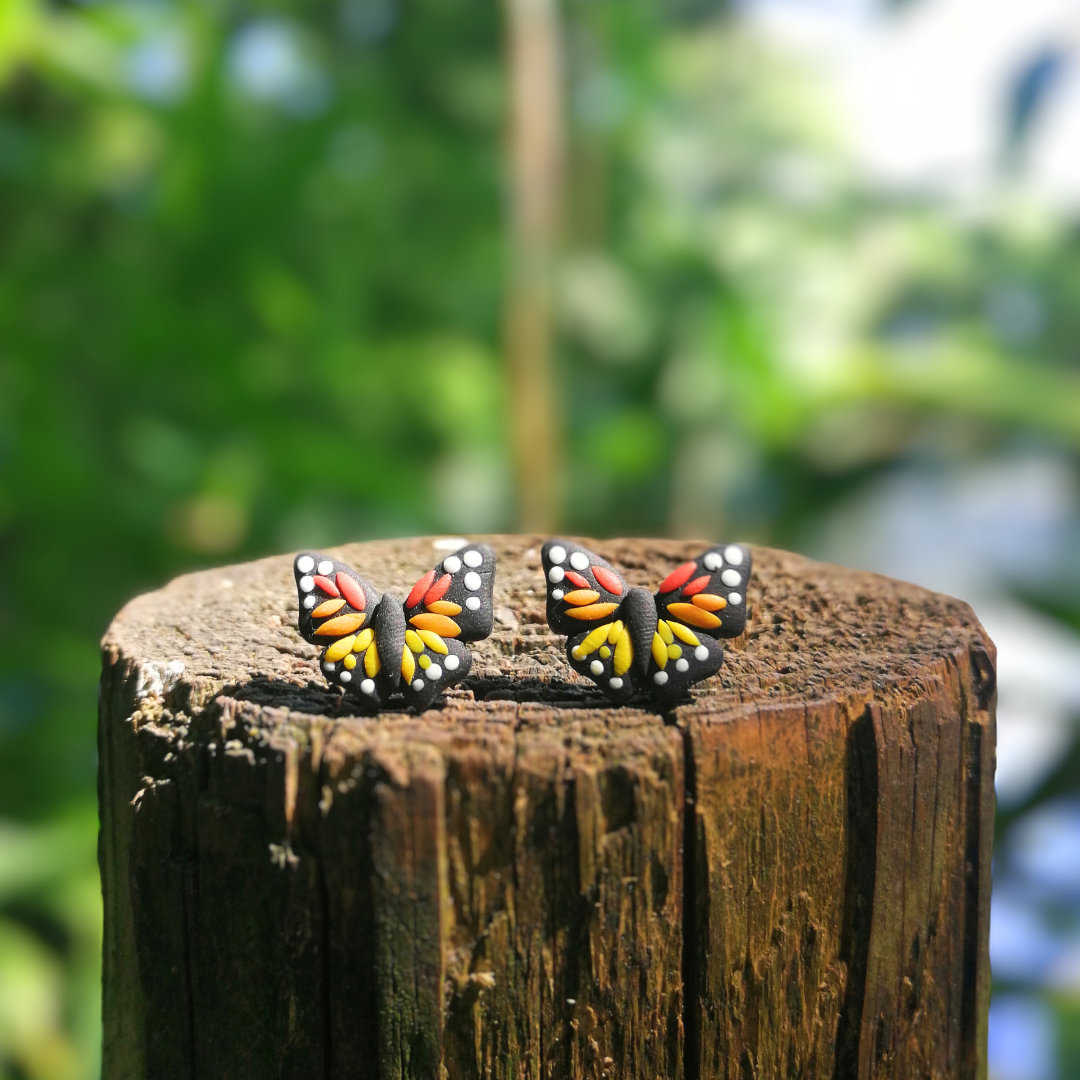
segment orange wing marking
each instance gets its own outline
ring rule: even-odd
[[[690,625],[705,629],[712,629],[721,625],[721,620],[712,613],[692,604],[676,603],[667,606],[667,613]]]
[[[431,631],[443,637],[457,638],[461,633],[461,629],[452,619],[444,615],[432,613],[421,613],[411,618],[409,623],[418,629]]]
[[[585,621],[592,621],[605,617],[615,611],[619,605],[614,603],[602,603],[580,607],[566,611],[567,615],[575,619]]]

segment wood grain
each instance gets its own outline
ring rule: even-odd
[[[747,632],[729,646],[723,670],[667,716],[640,702],[618,710],[571,670],[545,619],[538,536],[484,537],[499,553],[494,635],[474,647],[475,669],[439,710],[361,717],[319,678],[315,649],[299,639],[289,556],[187,576],[128,604],[105,635],[99,721],[102,874],[105,899],[105,1080],[147,1077],[614,1078],[984,1076],[989,972],[987,956],[995,697],[993,646],[966,604],[906,584],[757,548]],[[346,546],[332,553],[400,596],[440,556],[428,539]],[[636,584],[653,585],[702,544],[618,539],[590,544]]]

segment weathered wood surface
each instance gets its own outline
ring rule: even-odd
[[[474,674],[434,712],[359,718],[318,678],[314,650],[295,633],[296,603],[289,556],[185,577],[126,606],[105,636],[100,711],[101,862],[105,895],[104,1080],[139,1078],[558,1078],[984,1077],[989,974],[987,954],[994,755],[994,648],[966,604],[897,582],[758,548],[746,635],[730,645],[722,672],[670,715],[609,706],[564,663],[562,641],[546,628],[538,537],[487,537],[499,554],[496,633],[475,647]],[[334,553],[400,594],[440,556],[429,540],[347,546]],[[620,539],[592,545],[638,584],[653,584],[700,544]]]

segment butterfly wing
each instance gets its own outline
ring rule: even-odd
[[[633,678],[633,649],[630,631],[624,620],[616,618],[602,622],[588,631],[571,636],[567,642],[567,656],[572,669],[593,681],[613,702],[622,703],[632,696],[635,688]]]
[[[427,708],[442,690],[460,681],[471,670],[472,658],[465,644],[489,636],[493,627],[493,590],[496,562],[494,550],[485,544],[468,544],[445,558],[414,585],[404,604],[406,628],[401,665],[402,689],[407,701],[416,708]]]
[[[751,553],[744,545],[731,544],[712,547],[696,559],[678,566],[661,584],[655,598],[658,618],[647,679],[652,695],[663,704],[684,695],[691,685],[716,673],[723,663],[723,648],[716,639],[735,637],[744,630],[746,619],[745,585],[751,572]]]
[[[554,632],[573,637],[588,629],[613,620],[629,589],[628,583],[610,564],[589,550],[570,541],[559,539],[544,543],[541,553],[547,591],[547,620]]]
[[[299,599],[298,629],[303,639],[322,648],[318,665],[329,683],[352,691],[373,705],[381,705],[391,688],[381,670],[372,623],[372,616],[382,597],[349,566],[318,552],[301,552],[294,561],[294,573]]]
[[[674,619],[712,638],[731,638],[739,635],[745,627],[746,617],[745,585],[751,573],[751,552],[745,545],[730,544],[711,548],[696,559],[678,567],[662,582],[655,596],[660,618]]]
[[[559,539],[546,542],[541,551],[547,591],[547,620],[552,629],[568,636],[567,655],[572,669],[594,681],[613,702],[625,701],[633,692],[634,643],[626,607],[632,592],[624,578],[607,562],[589,550],[570,541]]]

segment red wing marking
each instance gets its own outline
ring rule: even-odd
[[[691,596],[702,591],[709,583],[711,579],[709,575],[705,575],[695,579],[684,586],[682,592],[684,596]]]
[[[430,605],[442,599],[451,584],[452,579],[452,575],[448,574],[444,574],[439,580],[434,583],[426,593],[424,597],[424,601],[425,605]]]
[[[314,584],[320,588],[323,592],[332,597],[336,598],[340,596],[340,592],[334,583],[329,579],[323,576],[319,575],[313,578]]]
[[[572,570],[565,573],[565,579],[579,588],[590,588],[590,583],[586,578]]]
[[[670,593],[680,588],[691,576],[697,568],[697,562],[687,562],[678,567],[662,582],[659,588],[659,593]]]
[[[363,590],[353,577],[339,571],[336,576],[336,583],[342,594],[351,607],[358,611],[363,611],[366,606],[366,597]]]
[[[596,580],[605,590],[614,595],[622,595],[622,585],[617,575],[609,569],[599,566],[593,566],[591,569]]]
[[[416,583],[409,594],[405,603],[406,610],[418,605],[435,580],[435,569],[429,571],[420,579]]]

